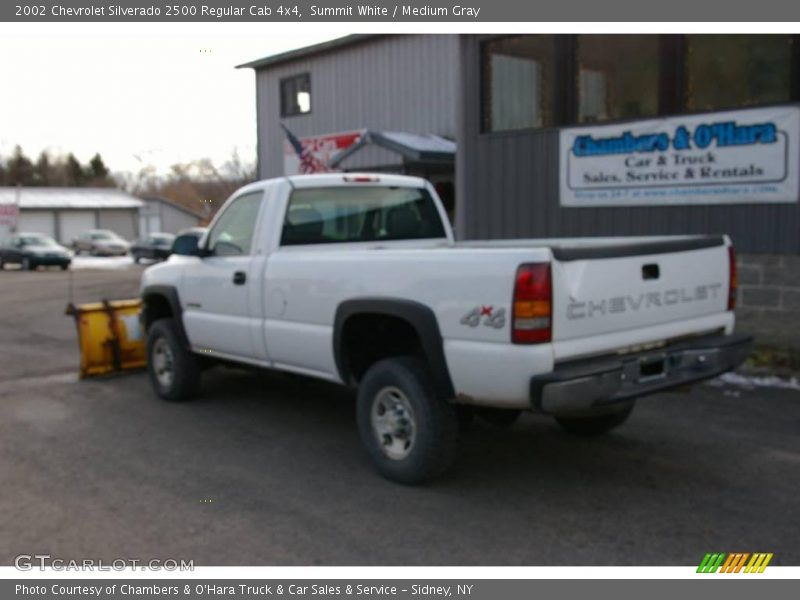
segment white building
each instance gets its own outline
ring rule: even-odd
[[[90,229],[110,229],[126,239],[135,239],[139,234],[139,209],[145,205],[142,201],[131,195],[112,188],[0,187],[0,206],[3,210],[6,231],[0,230],[0,237],[5,237],[11,230],[42,233],[50,236],[64,244],[68,244],[83,231]]]
[[[139,212],[139,233],[142,237],[154,233],[177,233],[181,230],[201,225],[206,220],[206,215],[200,212],[193,211],[181,205],[161,197],[148,197],[142,199],[144,204]]]

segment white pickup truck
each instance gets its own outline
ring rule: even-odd
[[[197,392],[202,368],[219,361],[275,369],[328,380],[357,388],[357,424],[363,443],[379,472],[396,482],[417,483],[440,475],[454,460],[460,427],[474,411],[497,423],[511,423],[523,409],[552,415],[567,431],[579,434],[602,434],[626,420],[637,397],[716,376],[739,365],[749,353],[751,339],[734,333],[735,257],[727,236],[557,239],[455,242],[445,211],[430,183],[418,178],[381,174],[327,174],[262,180],[238,190],[222,207],[204,237],[178,237],[174,255],[166,263],[148,268],[141,279],[142,322],[147,334],[148,370],[156,394],[169,401],[187,400]]]

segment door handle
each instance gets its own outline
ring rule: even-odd
[[[233,274],[233,283],[236,285],[243,285],[246,281],[246,273],[242,271],[238,271]]]

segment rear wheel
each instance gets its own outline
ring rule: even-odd
[[[430,382],[430,378],[423,362],[411,357],[401,357],[383,360],[370,367],[359,386],[357,405],[357,419],[360,436],[376,469],[387,479],[404,484],[416,484],[436,478],[445,472],[455,459],[458,439],[458,419],[455,406],[437,397]]]
[[[150,327],[147,338],[147,365],[149,377],[154,390],[163,399],[169,401],[183,401],[191,399],[196,393],[200,382],[201,367],[198,358],[185,347],[179,337],[176,324],[172,318],[166,318],[155,321]]]
[[[634,405],[631,405],[619,411],[611,413],[593,416],[577,417],[555,417],[557,421],[562,428],[569,433],[582,436],[590,436],[603,434],[623,424],[631,415]]]

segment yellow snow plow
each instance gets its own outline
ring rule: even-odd
[[[145,344],[139,320],[141,301],[137,299],[130,300],[113,300],[79,305],[69,304],[65,313],[74,317],[77,326],[81,358],[80,363],[80,379],[124,370],[145,368],[146,362]]]

